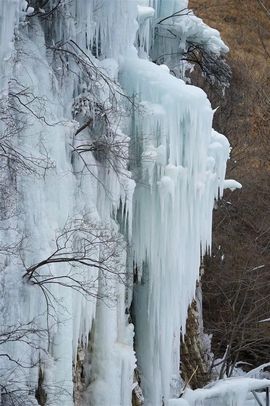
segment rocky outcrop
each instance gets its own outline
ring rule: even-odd
[[[206,343],[208,337],[203,334],[201,322],[200,307],[197,299],[192,302],[189,308],[186,329],[186,333],[183,338],[181,345],[181,374],[186,386],[189,386],[193,389],[202,387],[210,381],[210,363],[211,355]]]

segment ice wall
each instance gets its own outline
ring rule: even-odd
[[[180,332],[184,327],[187,307],[193,295],[199,268],[201,251],[211,244],[211,219],[214,200],[222,191],[229,146],[226,138],[212,130],[212,109],[204,93],[171,75],[167,66],[157,66],[150,61],[162,48],[179,46],[179,37],[185,33],[179,49],[184,50],[186,38],[203,37],[208,44],[217,44],[216,51],[221,52],[224,46],[217,33],[210,30],[196,17],[181,16],[172,21],[178,34],[172,44],[156,38],[155,24],[162,18],[188,6],[185,1],[81,0],[40,2],[36,1],[0,0],[0,37],[1,41],[0,60],[0,131],[1,164],[0,183],[1,201],[0,234],[1,288],[0,379],[3,406],[21,401],[25,405],[46,404],[58,405],[127,406],[131,404],[134,371],[137,359],[146,405],[155,406],[179,394],[179,346]]]
[[[218,196],[218,189],[224,176],[225,168],[224,164],[228,156],[229,148],[227,140],[219,134],[212,132],[211,126],[213,113],[205,94],[197,88],[187,86],[181,81],[175,78],[163,67],[159,67],[147,61],[128,59],[124,65],[123,82],[130,93],[139,95],[140,107],[136,113],[132,130],[133,137],[141,143],[142,148],[141,163],[134,198],[133,244],[137,276],[139,281],[134,290],[134,313],[136,330],[135,341],[139,367],[142,371],[143,388],[149,405],[161,404],[162,398],[168,399],[172,390],[177,392],[177,388],[171,388],[173,381],[177,382],[180,362],[179,351],[180,331],[185,325],[187,307],[194,294],[195,283],[199,275],[201,249],[211,245],[211,223],[213,202]]]

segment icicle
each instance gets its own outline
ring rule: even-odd
[[[229,151],[229,145],[225,137],[212,133],[212,109],[204,93],[199,89],[185,85],[182,81],[171,76],[168,71],[149,62],[133,58],[122,61],[121,80],[129,95],[138,95],[136,101],[142,107],[135,114],[136,128],[131,128],[130,133],[133,140],[141,140],[141,176],[136,181],[133,232],[133,242],[135,261],[141,273],[141,285],[135,287],[136,347],[144,394],[148,405],[157,405],[171,396],[170,386],[172,378],[178,375],[179,360],[179,333],[185,324],[187,308],[193,296],[200,265],[200,249],[211,243],[211,222],[213,205],[225,173],[225,167]],[[160,159],[158,151],[163,151]]]

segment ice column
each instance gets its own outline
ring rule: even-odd
[[[131,131],[131,163],[134,162],[134,174],[137,184],[135,191],[133,210],[133,233],[134,269],[138,282],[134,289],[134,301],[135,347],[147,406],[155,406],[177,393],[180,357],[179,352],[181,330],[185,325],[187,307],[193,296],[200,265],[201,249],[209,245],[211,237],[212,211],[214,200],[218,193],[218,189],[224,175],[225,164],[229,154],[229,144],[225,137],[212,133],[212,122],[213,112],[204,92],[172,76],[164,66],[157,66],[148,61],[131,58],[123,62],[121,80],[129,95],[134,97],[134,115]]]

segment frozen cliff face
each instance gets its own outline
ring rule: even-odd
[[[153,19],[147,17],[147,12],[141,13],[138,40],[139,55],[143,56],[148,52],[152,60],[159,65],[165,63],[168,65],[173,75],[188,81],[187,71],[192,71],[195,65],[199,66],[205,78],[211,83],[215,83],[224,88],[229,86],[231,72],[223,57],[228,51],[228,47],[223,42],[218,31],[208,26],[189,9],[187,0],[173,0],[155,1],[149,1],[151,8],[155,10]],[[144,4],[143,10],[150,8],[144,6],[148,3],[142,0],[139,4]],[[152,41],[149,46],[149,34]]]
[[[134,318],[136,329],[135,342],[139,368],[142,372],[142,380],[146,398],[151,405],[160,404],[163,396],[166,400],[170,394],[171,378],[177,380],[179,368],[179,347],[181,327],[185,325],[187,307],[194,294],[195,282],[199,274],[201,248],[211,245],[211,222],[213,202],[217,197],[220,180],[224,175],[225,168],[224,163],[229,155],[227,139],[211,131],[212,111],[204,93],[196,88],[188,86],[165,70],[147,61],[129,59],[125,62],[122,82],[129,93],[139,95],[141,110],[135,115],[132,132],[134,138],[138,140],[143,150],[134,197],[133,221],[133,239],[134,259],[139,282],[134,289]],[[217,162],[222,163],[218,175]]]
[[[155,406],[179,393],[179,335],[185,323],[187,307],[193,295],[202,251],[211,244],[211,219],[214,200],[222,191],[229,146],[226,138],[212,130],[212,109],[204,93],[171,75],[168,66],[156,66],[150,60],[166,43],[155,36],[156,27],[159,20],[188,6],[184,1],[140,1],[108,0],[36,1],[0,0],[0,56],[0,130],[1,168],[0,179],[1,202],[0,225],[0,307],[0,379],[2,404],[59,405],[127,406],[131,404],[134,370],[137,362],[146,404]],[[196,37],[216,46],[216,52],[225,52],[225,47],[218,35],[193,16],[174,17],[173,26],[182,38],[182,43],[174,41],[182,49],[187,38]],[[132,315],[133,325],[128,314],[133,296]]]

